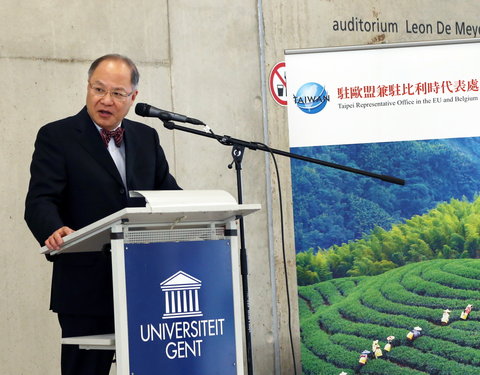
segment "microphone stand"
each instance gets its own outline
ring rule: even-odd
[[[245,148],[253,150],[259,150],[309,162],[370,177],[379,179],[383,181],[400,185],[404,185],[405,181],[395,177],[378,174],[350,167],[300,155],[268,147],[261,143],[245,141],[240,139],[233,138],[227,135],[219,136],[210,131],[210,133],[178,125],[170,121],[162,120],[166,129],[173,130],[177,130],[202,136],[215,139],[223,145],[228,146],[232,146],[232,152],[233,162],[227,166],[230,170],[235,164],[237,184],[237,199],[239,204],[243,204],[242,179],[241,173],[242,167],[242,161]],[[248,286],[248,278],[247,255],[245,244],[244,226],[243,217],[241,216],[237,218],[239,221],[240,243],[240,261],[242,282],[244,310],[247,360],[248,375],[253,375],[252,347],[251,340],[250,317]]]

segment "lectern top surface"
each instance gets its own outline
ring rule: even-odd
[[[64,244],[60,250],[51,254],[66,252],[82,252],[101,251],[104,245],[110,242],[111,227],[117,224],[128,223],[128,225],[174,224],[179,222],[190,224],[212,222],[226,222],[234,219],[238,215],[244,216],[254,212],[261,208],[259,204],[245,204],[239,205],[231,195],[222,191],[157,191],[143,192],[134,192],[133,196],[144,196],[147,203],[146,207],[125,208],[64,237]],[[45,246],[41,248],[41,253],[51,253]],[[220,197],[213,201],[213,197]]]

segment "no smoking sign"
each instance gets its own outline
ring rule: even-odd
[[[271,71],[269,81],[269,89],[272,96],[275,101],[279,104],[283,106],[287,106],[287,94],[286,73],[286,69],[285,62],[280,62],[275,65]]]

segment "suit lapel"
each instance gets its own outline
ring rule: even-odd
[[[96,127],[89,116],[85,107],[77,116],[79,121],[75,121],[75,129],[76,127],[79,142],[82,146],[93,158],[100,165],[116,180],[122,185],[123,185],[120,175],[114,162],[103,142],[97,128]]]
[[[140,142],[135,131],[134,126],[129,120],[125,119],[123,121],[123,126],[125,130],[124,137],[125,144],[126,162],[126,170],[127,188],[129,189],[133,186],[134,167],[136,160],[136,152],[133,151],[140,147]]]

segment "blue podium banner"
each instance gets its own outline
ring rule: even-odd
[[[237,373],[235,342],[234,307],[230,240],[212,240],[211,241],[169,242],[142,244],[125,244],[125,261],[128,325],[130,374],[140,375],[178,374],[199,375],[233,375]]]

